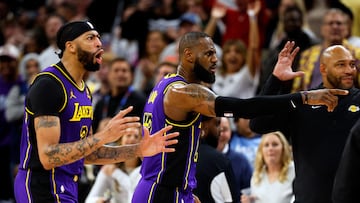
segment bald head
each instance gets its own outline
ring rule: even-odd
[[[320,61],[321,64],[327,64],[329,60],[335,57],[336,58],[338,57],[336,56],[343,55],[352,58],[353,58],[352,54],[351,53],[348,49],[341,45],[334,45],[325,49],[321,56]]]
[[[320,61],[320,71],[322,75],[323,83],[324,87],[329,88],[335,88],[348,89],[353,87],[354,80],[356,76],[357,69],[356,68],[356,62],[354,57],[348,49],[341,45],[335,45],[329,47],[325,49],[321,56]]]

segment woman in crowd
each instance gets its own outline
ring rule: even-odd
[[[290,203],[293,195],[292,185],[295,175],[294,166],[292,160],[291,148],[283,134],[279,131],[263,134],[256,156],[254,172],[251,181],[251,191],[248,195],[243,193],[241,197],[241,203]]]

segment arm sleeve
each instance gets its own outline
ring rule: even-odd
[[[64,104],[65,100],[65,96],[63,88],[61,84],[54,78],[48,75],[39,76],[30,88],[28,95],[27,102],[27,106],[29,110],[33,112],[35,117],[43,115],[51,115],[58,116],[61,109]]]
[[[215,112],[217,117],[237,117],[246,118],[250,119],[259,116],[270,115],[278,113],[282,113],[289,112],[295,109],[303,104],[302,97],[300,93],[295,93],[291,94],[279,95],[263,96],[259,96],[247,99],[241,99],[229,97],[225,97],[219,96],[215,99]]]

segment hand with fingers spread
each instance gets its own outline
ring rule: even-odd
[[[166,134],[171,128],[172,130],[172,126],[168,126],[163,128],[157,132],[151,135],[150,134],[148,129],[144,127],[144,135],[140,143],[139,150],[139,156],[144,157],[152,156],[159,153],[164,152],[173,152],[176,150],[173,148],[168,148],[166,147],[177,143],[178,143],[178,139],[173,139],[179,135],[180,134],[177,132]]]
[[[139,122],[140,118],[138,117],[125,117],[128,113],[132,111],[133,107],[131,106],[121,111],[115,116],[110,120],[103,131],[99,133],[103,142],[104,143],[108,143],[113,142],[117,140],[124,135],[135,133],[136,129],[141,127],[141,123]]]
[[[304,73],[300,71],[294,72],[293,71],[291,67],[293,63],[294,59],[296,55],[299,51],[299,47],[295,47],[295,42],[293,41],[288,41],[285,45],[283,49],[281,51],[278,56],[278,60],[273,71],[273,75],[279,79],[280,80],[285,81],[294,79],[296,77],[302,76],[305,74]]]

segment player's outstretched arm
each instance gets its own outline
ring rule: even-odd
[[[36,134],[39,157],[43,166],[46,170],[74,162],[81,159],[90,154],[105,144],[118,140],[121,136],[132,133],[134,128],[139,128],[141,125],[138,117],[124,117],[133,109],[130,107],[121,111],[113,118],[109,122],[103,131],[87,137],[78,141],[65,143],[59,143],[61,130],[60,119],[56,116],[39,116],[34,119],[34,123]],[[73,132],[78,134],[80,132]]]
[[[140,143],[131,145],[119,146],[104,146],[100,148],[96,151],[86,157],[86,163],[99,164],[103,164],[116,163],[124,161],[131,158],[138,157],[143,157],[152,156],[159,153],[164,152],[174,152],[175,150],[174,148],[168,147],[179,142],[175,138],[180,134],[177,132],[166,134],[173,126],[168,126],[151,135],[150,135],[148,130],[144,127],[144,135]]]

